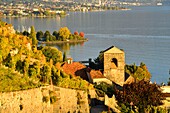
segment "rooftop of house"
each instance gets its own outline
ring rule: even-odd
[[[88,78],[86,74],[86,66],[78,62],[74,62],[70,64],[66,63],[62,66],[63,70],[66,74],[70,74],[74,77],[79,76],[85,80],[88,80]]]
[[[105,78],[105,77],[100,70],[93,70],[89,68],[87,68],[87,73],[88,71],[92,79],[99,78]]]
[[[62,66],[64,72],[68,74],[70,74],[74,77],[79,76],[85,80],[89,81],[87,75],[86,71],[87,73],[88,71],[92,79],[99,78],[105,78],[100,70],[93,70],[89,68],[88,68],[84,65],[78,62],[74,62],[70,64],[66,63]]]

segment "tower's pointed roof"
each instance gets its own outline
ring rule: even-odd
[[[112,46],[107,49],[102,52],[106,53],[124,53],[124,51],[123,50],[118,48],[114,46]]]

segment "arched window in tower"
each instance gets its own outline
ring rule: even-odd
[[[112,69],[116,69],[118,66],[118,62],[116,58],[113,58],[111,62],[111,67]]]

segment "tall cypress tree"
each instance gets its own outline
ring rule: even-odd
[[[66,51],[65,53],[64,51],[63,58],[63,62],[67,61]]]
[[[34,26],[31,26],[30,38],[32,39],[32,43],[33,45],[37,45],[38,42],[36,38],[36,32]]]

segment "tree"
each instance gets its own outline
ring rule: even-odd
[[[30,35],[28,31],[24,31],[22,34],[25,36],[29,36]]]
[[[38,40],[42,40],[42,39],[44,35],[42,31],[38,31],[36,35],[36,36]]]
[[[168,86],[170,86],[170,79],[169,77]]]
[[[30,62],[30,56],[29,56],[25,58],[23,62],[24,70],[24,75],[28,75],[29,66]]]
[[[79,34],[77,30],[76,32],[75,30],[74,35],[78,35]]]
[[[47,10],[45,11],[44,12],[45,17],[46,16],[50,16],[50,12]]]
[[[41,76],[43,77],[43,81],[46,83],[49,83],[51,79],[51,69],[49,65],[47,64],[45,64],[41,69]]]
[[[84,32],[80,32],[79,35],[79,36],[84,37]]]
[[[54,64],[58,63],[56,62],[61,62],[62,60],[62,52],[57,49],[57,48],[45,46],[46,47],[44,47],[41,49],[44,55],[46,56],[46,59],[49,63],[50,59],[52,59]]]
[[[125,72],[135,78],[136,81],[139,81],[144,79],[145,80],[150,80],[151,76],[151,75],[147,68],[145,64],[141,62],[140,66],[136,66],[136,64],[128,65],[125,66]]]
[[[0,52],[0,66],[2,63],[3,59],[1,54],[1,50]]]
[[[114,92],[114,85],[111,85],[104,82],[99,83],[101,84],[95,84],[94,86],[96,90],[97,94],[101,95],[99,96],[104,96],[104,94],[106,94],[110,97],[112,97]]]
[[[90,63],[92,64],[92,67],[90,68],[95,68],[93,67],[97,68],[96,67],[100,69],[104,69],[104,51],[100,51],[99,56],[95,59],[94,60],[96,64],[96,66],[94,63]],[[94,64],[95,66],[93,66]]]
[[[59,32],[59,37],[62,38],[60,39],[64,41],[68,39],[71,34],[70,30],[66,27],[62,27],[64,28],[60,28],[58,34]]]
[[[36,38],[36,32],[34,26],[31,26],[31,30],[29,38],[30,37],[32,39],[32,43],[33,45],[37,45],[38,42]]]
[[[63,58],[63,62],[67,61],[66,51],[65,53],[64,51]]]
[[[162,104],[162,100],[164,99],[163,95],[162,95],[160,87],[156,84],[150,84],[149,81],[147,81],[141,80],[143,81],[136,82],[129,84],[125,84],[123,87],[123,91],[121,91],[117,90],[115,95],[117,100],[118,100],[119,104],[123,104],[127,107],[134,106],[138,107],[140,113],[144,113],[145,109],[149,106],[158,106]]]
[[[54,31],[52,35],[56,37],[56,40],[59,40],[59,35],[57,31]]]
[[[49,31],[47,31],[44,33],[44,37],[47,42],[50,41],[50,37],[51,35]]]
[[[41,72],[40,67],[41,69],[40,63],[41,62],[37,61],[35,62],[31,65],[29,67],[29,71],[28,69],[29,76],[35,79],[38,78],[40,78],[40,70]]]

